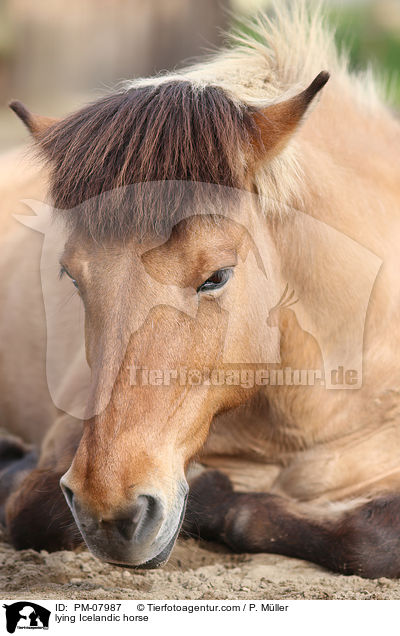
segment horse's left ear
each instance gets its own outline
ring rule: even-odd
[[[321,71],[309,86],[303,91],[297,95],[287,100],[272,105],[262,110],[256,111],[253,116],[255,122],[259,133],[253,141],[256,152],[256,159],[262,159],[276,155],[282,150],[301,121],[315,95],[320,91],[327,82],[329,78],[329,73],[325,71]]]
[[[22,121],[35,139],[39,139],[41,135],[44,131],[59,120],[56,119],[42,116],[31,113],[20,101],[10,101],[9,106]]]

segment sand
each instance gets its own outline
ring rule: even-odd
[[[99,561],[83,548],[73,552],[62,551],[53,553],[42,552],[38,553],[32,550],[15,551],[2,533],[0,537],[0,597],[6,599],[229,599],[400,599],[400,581],[386,579],[368,580],[353,576],[346,577],[330,573],[315,565],[302,561],[274,555],[234,555],[219,546],[189,539],[179,541],[168,564],[161,569],[152,571],[137,571],[110,566]]]

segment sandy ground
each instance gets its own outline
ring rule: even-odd
[[[17,552],[7,542],[5,536],[0,535],[0,597],[6,599],[222,599],[400,599],[400,582],[387,579],[367,580],[353,576],[346,577],[329,573],[321,568],[299,560],[272,555],[233,555],[218,546],[189,540],[181,540],[176,547],[170,560],[164,568],[154,571],[135,571],[114,567],[101,563],[86,550],[82,549],[75,552],[38,553],[31,550]]]

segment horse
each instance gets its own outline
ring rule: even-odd
[[[17,101],[10,105],[32,134],[35,157],[17,150],[1,158],[0,344],[0,426],[8,431],[1,446],[4,515],[10,539],[17,549],[72,549],[84,541],[96,557],[123,567],[154,568],[166,563],[180,532],[223,543],[233,551],[275,553],[308,560],[336,572],[373,578],[400,576],[400,443],[398,238],[400,226],[399,124],[369,72],[354,75],[335,47],[333,35],[319,10],[295,2],[293,8],[276,7],[274,17],[263,16],[218,53],[183,70],[128,82],[60,121],[34,114]],[[45,371],[50,358],[56,365],[68,357],[67,329],[77,321],[79,310],[84,318],[85,356],[90,373],[84,416],[53,397]],[[29,230],[40,216],[27,215],[22,199],[45,201],[65,239],[45,290],[63,318],[49,357],[40,263],[43,236]],[[84,382],[71,361],[60,375],[75,396]],[[64,284],[80,305],[58,302]],[[189,370],[201,370],[203,380],[195,381]],[[11,217],[17,212],[24,214],[22,224]]]

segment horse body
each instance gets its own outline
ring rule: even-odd
[[[1,426],[30,442],[40,444],[47,430],[54,422],[57,412],[49,396],[46,379],[45,362],[46,338],[39,268],[42,241],[39,235],[35,235],[13,219],[12,214],[26,214],[27,208],[21,200],[30,198],[42,200],[46,195],[48,185],[45,170],[28,159],[24,149],[5,154],[2,158],[1,179],[2,200],[0,214],[0,234],[1,248],[0,257],[2,276],[0,299],[2,310],[1,339],[4,344],[1,355]],[[25,311],[28,307],[32,319],[27,326]]]
[[[284,16],[266,37],[270,49],[254,40],[176,76],[137,81],[126,88],[143,94],[141,108],[152,86],[177,99],[175,82],[189,82],[197,96],[209,85],[227,92],[232,105],[247,104],[263,137],[267,126],[268,139],[260,155],[257,135],[251,144],[256,158],[246,158],[239,147],[234,158],[244,175],[243,189],[253,193],[231,222],[226,219],[211,227],[205,219],[183,220],[162,245],[127,235],[122,248],[109,238],[84,242],[79,224],[70,233],[62,260],[72,277],[87,280],[83,294],[87,316],[86,351],[95,378],[93,402],[101,401],[110,385],[108,406],[82,424],[75,418],[57,411],[46,384],[44,313],[40,293],[40,235],[27,242],[27,229],[10,224],[7,214],[21,198],[43,198],[50,182],[60,201],[65,199],[69,178],[63,158],[49,176],[45,171],[11,186],[2,208],[0,301],[4,310],[1,322],[1,426],[43,447],[36,471],[17,480],[7,505],[9,526],[17,547],[72,547],[80,539],[56,484],[62,475],[63,491],[87,544],[100,558],[124,564],[155,566],[166,560],[181,526],[188,481],[193,494],[189,498],[186,529],[197,527],[203,537],[225,541],[233,549],[271,551],[310,559],[336,570],[371,576],[399,576],[400,565],[379,552],[380,541],[397,551],[400,469],[397,450],[400,442],[397,350],[400,336],[397,326],[399,301],[397,252],[400,200],[398,153],[400,126],[380,102],[366,93],[363,81],[354,82],[326,43],[326,33],[300,13],[297,18]],[[128,361],[138,358],[154,369],[189,365],[214,368],[223,363],[221,349],[239,363],[265,347],[273,349],[259,325],[266,324],[280,331],[280,368],[323,371],[325,351],[311,329],[319,323],[326,339],[340,344],[342,332],[363,341],[363,382],[356,390],[285,383],[279,386],[181,387],[142,387],[136,394],[129,387]],[[204,297],[190,317],[176,308],[194,299],[183,290],[199,288],[209,274],[235,266],[236,289],[215,301]],[[298,120],[295,84],[305,85],[320,68],[315,69],[317,51],[334,75],[292,140]],[[79,122],[71,119],[65,128],[34,126],[25,113],[25,122],[57,163],[55,139],[62,141]],[[33,514],[43,492],[54,499],[61,521],[46,533]],[[154,294],[153,306],[139,330],[132,329],[131,317],[144,296]],[[161,286],[175,280],[169,309],[146,283],[145,271]],[[266,276],[261,283],[246,230],[257,227],[257,250],[263,254]],[[281,296],[285,285],[294,290],[303,305],[268,311]],[[211,470],[203,472],[190,464],[194,457],[205,467],[222,470],[232,481]],[[129,302],[121,303],[121,278],[126,289],[136,288]],[[257,117],[258,109],[268,107],[273,126]],[[354,315],[357,302],[366,304],[365,322]],[[84,115],[97,125],[101,118],[94,107]],[[103,162],[114,142],[111,136],[104,138]],[[219,179],[230,188],[224,168],[218,163]],[[30,308],[29,330],[22,306]],[[150,124],[161,125],[147,109]],[[104,544],[104,526],[113,546]],[[346,360],[348,341],[344,338],[342,355]],[[322,232],[322,225],[335,229],[335,234]],[[107,363],[116,358],[114,374]],[[154,166],[146,154],[146,170]],[[318,304],[321,297],[328,300],[325,308]],[[293,105],[289,120],[281,121]],[[227,116],[227,103],[219,108]],[[200,166],[191,165],[199,177]],[[84,170],[81,158],[76,170]],[[123,175],[127,165],[117,166]]]

